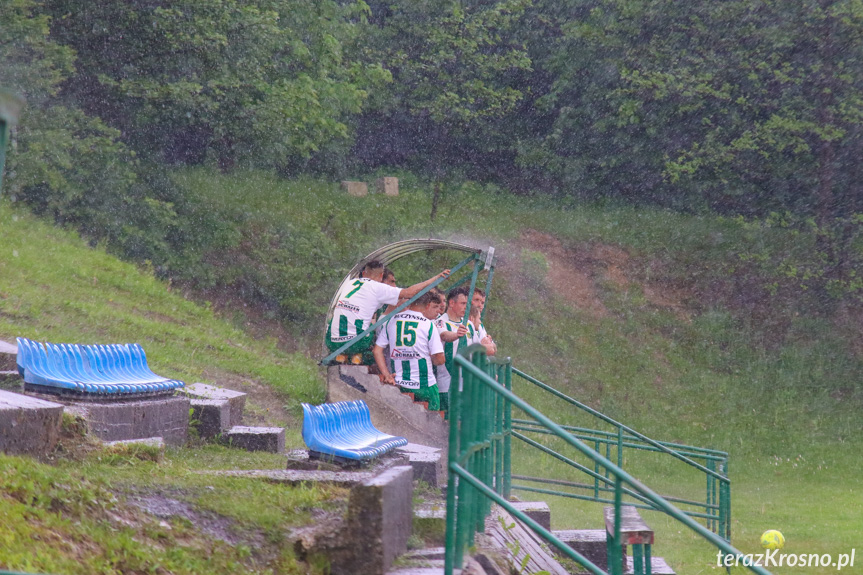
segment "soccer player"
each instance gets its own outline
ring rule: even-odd
[[[469,343],[481,343],[486,349],[487,355],[492,356],[496,354],[497,348],[496,344],[491,337],[486,331],[481,321],[481,316],[485,303],[485,293],[476,287],[471,302],[471,311],[470,315],[473,325],[468,327],[475,327],[475,333],[472,333],[472,341]]]
[[[348,279],[341,287],[333,317],[327,331],[326,344],[330,352],[338,350],[342,345],[367,329],[376,311],[385,304],[396,305],[400,299],[410,299],[438,278],[446,278],[451,273],[448,269],[425,281],[403,289],[382,283],[384,271],[383,263],[375,260],[367,263],[362,272],[360,278],[354,280]],[[369,334],[350,346],[344,353],[336,357],[336,362],[346,362],[347,356],[343,354],[353,355],[351,362],[356,364],[370,363],[372,358],[367,356],[374,341],[374,334]]]
[[[444,364],[444,352],[439,333],[433,321],[428,316],[435,315],[437,307],[435,294],[425,293],[406,309],[389,320],[375,343],[373,354],[383,382],[399,386],[402,393],[413,392],[415,401],[428,401],[428,409],[435,411],[440,409],[439,394],[432,366]]]
[[[467,300],[467,291],[464,287],[450,290],[446,298],[446,312],[441,315],[436,324],[440,332],[444,350],[445,361],[443,365],[436,366],[435,370],[439,393],[441,410],[447,414],[449,410],[449,393],[453,373],[455,373],[453,362],[458,349],[459,339],[469,333],[468,328],[460,323],[460,318],[463,316]],[[457,319],[451,319],[448,314],[458,315]]]

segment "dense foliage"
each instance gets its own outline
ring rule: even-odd
[[[244,228],[241,215],[227,223],[200,208],[165,175],[165,166],[206,165],[226,171],[254,167],[286,174],[321,172],[334,176],[407,168],[433,180],[430,216],[434,219],[452,183],[469,179],[497,183],[521,192],[659,205],[677,210],[743,216],[758,226],[781,226],[813,238],[811,249],[780,254],[746,251],[746,263],[792,280],[815,293],[847,300],[863,298],[863,187],[859,159],[863,146],[863,7],[847,0],[818,0],[812,3],[746,0],[674,2],[667,0],[431,0],[424,2],[341,0],[189,0],[140,3],[70,0],[10,0],[0,5],[0,83],[25,95],[29,104],[10,157],[8,191],[59,222],[68,223],[127,257],[150,261],[163,275],[220,283],[212,264],[261,233],[274,245],[287,246],[295,233],[280,225],[263,230]],[[257,250],[245,250],[258,271],[242,280],[250,294],[283,280],[269,270],[299,263]]]

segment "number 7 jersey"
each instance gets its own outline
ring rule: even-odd
[[[384,304],[396,305],[402,289],[365,278],[360,278],[353,280],[348,280],[341,287],[337,303],[329,330],[329,337],[332,342],[342,342],[347,341],[368,328],[375,312]]]
[[[436,385],[436,381],[430,356],[444,352],[439,332],[434,323],[419,312],[407,310],[396,315],[388,321],[375,343],[388,351],[391,369],[397,385],[409,389],[419,389]]]

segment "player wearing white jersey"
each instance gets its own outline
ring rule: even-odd
[[[446,299],[447,303],[446,312],[441,315],[437,324],[444,346],[445,364],[436,367],[436,373],[440,398],[441,410],[448,414],[449,408],[449,392],[453,375],[455,371],[453,360],[458,350],[460,338],[468,333],[467,328],[461,324],[459,319],[450,319],[450,314],[459,318],[463,316],[467,300],[466,290],[461,288],[451,290]]]
[[[438,387],[432,366],[444,364],[444,352],[439,333],[433,321],[426,316],[435,312],[432,308],[436,308],[435,295],[428,293],[422,296],[407,309],[397,314],[388,321],[385,328],[378,337],[373,350],[375,360],[383,382],[400,386],[401,392],[412,392],[416,401],[427,401],[429,410],[440,410]]]
[[[441,273],[425,281],[404,289],[399,288],[382,283],[384,267],[379,261],[370,261],[364,268],[359,278],[346,280],[341,287],[332,319],[327,330],[326,343],[330,352],[335,351],[369,327],[375,312],[385,304],[395,305],[399,299],[409,299],[437,279],[449,277],[449,270],[445,270]],[[369,334],[345,349],[344,354],[361,354],[369,350],[374,340],[374,334]],[[361,358],[356,355],[354,363],[371,363],[371,357]],[[346,358],[336,357],[337,362]]]

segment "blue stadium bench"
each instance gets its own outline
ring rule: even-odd
[[[50,393],[126,397],[134,395],[168,394],[185,385],[182,381],[168,379],[157,375],[149,369],[143,348],[137,344],[91,345],[41,343],[20,337],[16,339],[18,344],[17,365],[26,386],[32,390]]]
[[[344,459],[352,462],[365,461],[378,457],[408,443],[405,438],[390,435],[380,432],[372,424],[368,407],[363,400],[333,403],[316,406],[303,403],[304,418],[303,423],[303,438],[311,457],[327,459]]]

